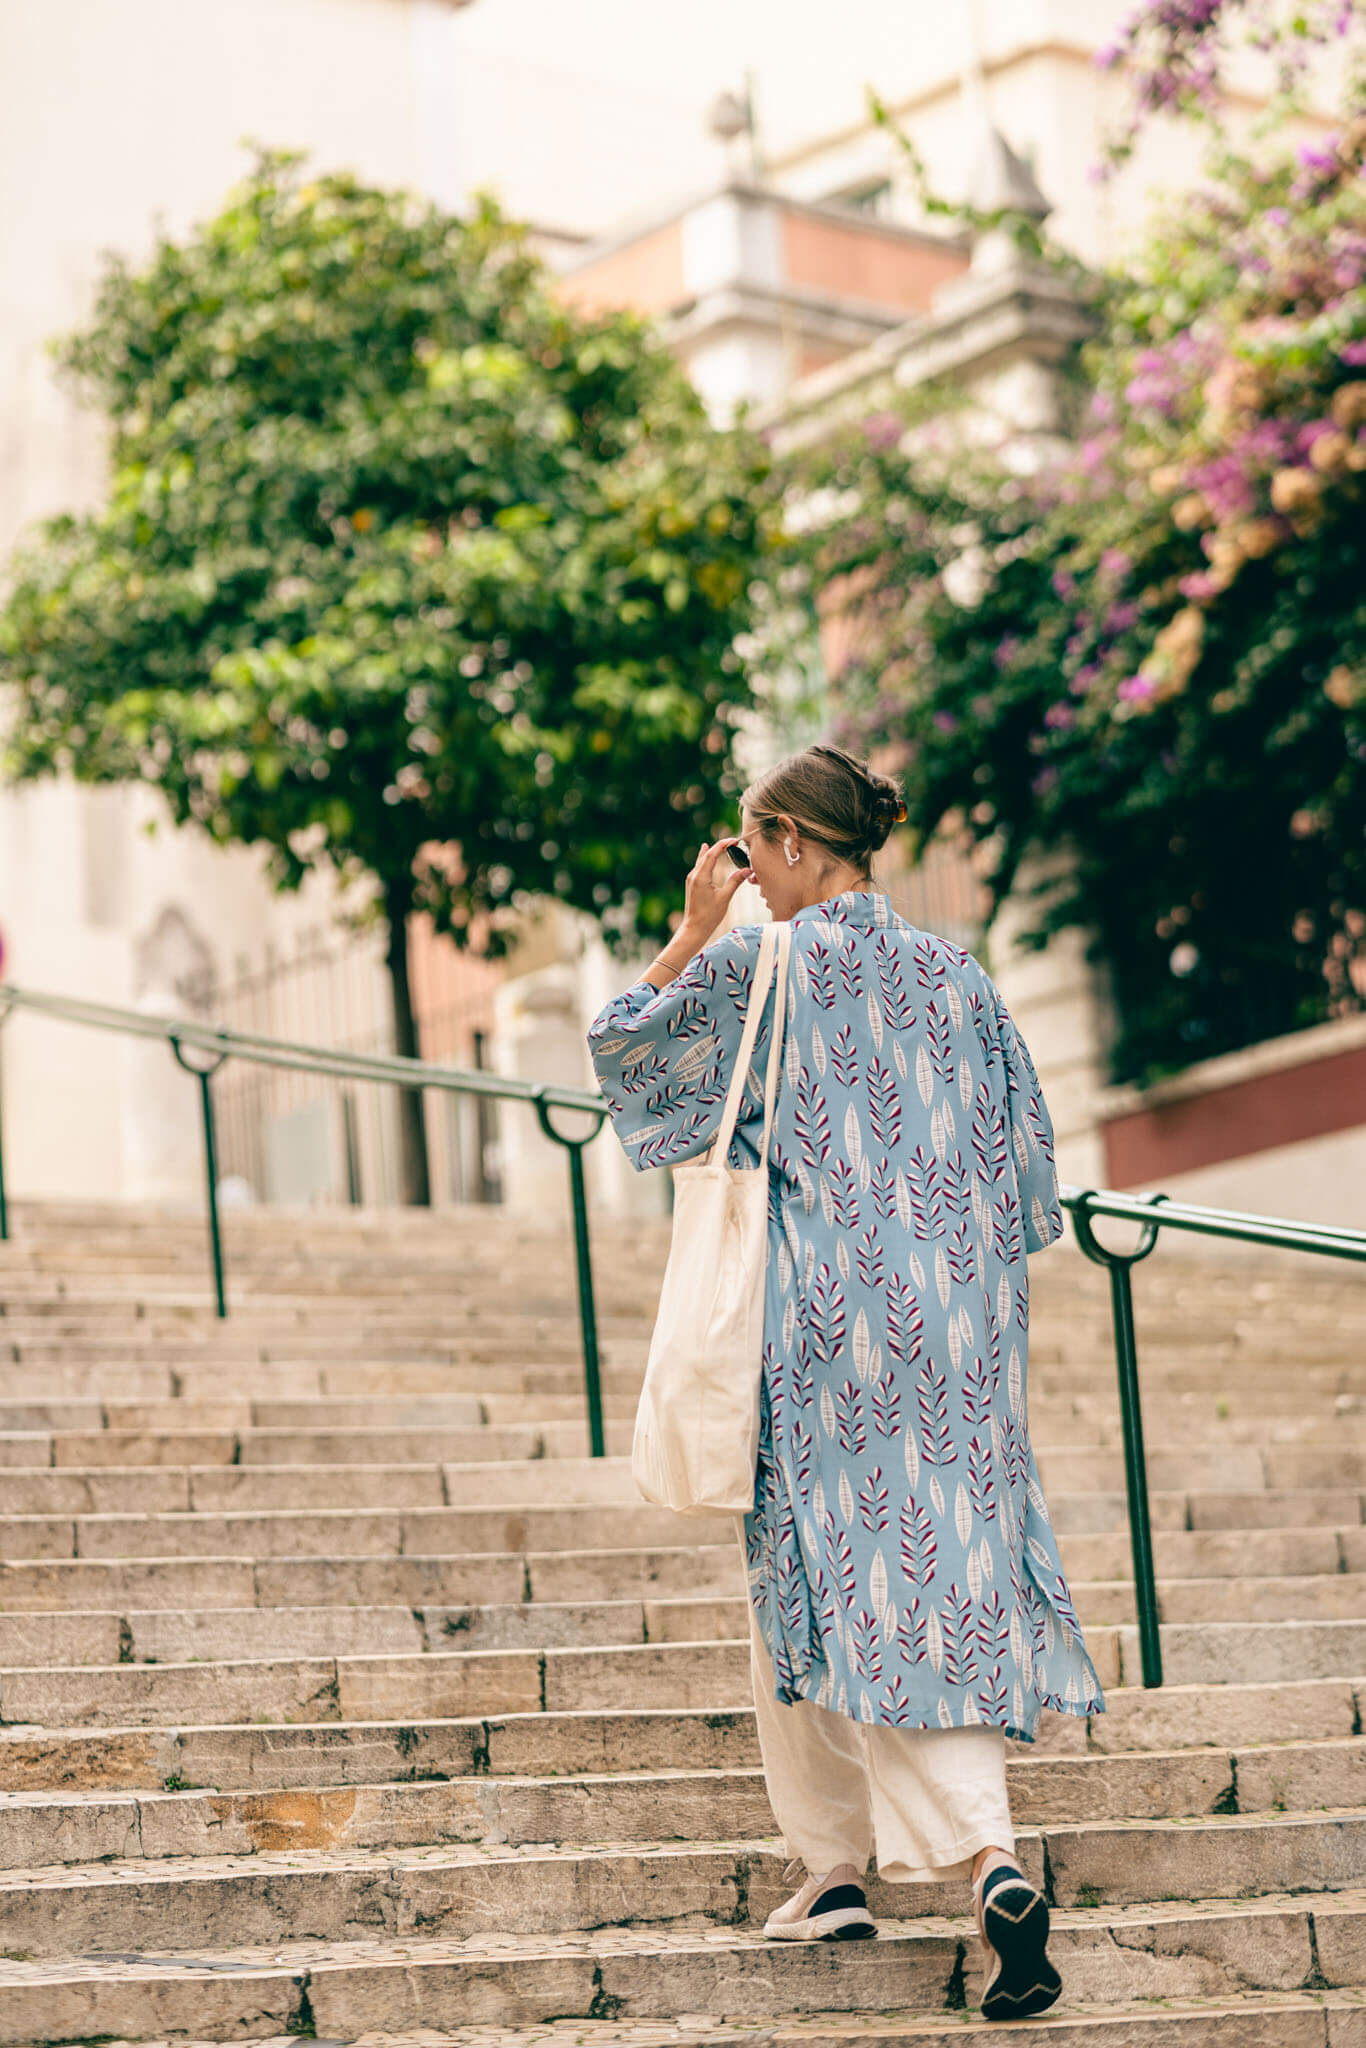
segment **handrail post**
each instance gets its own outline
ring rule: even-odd
[[[178,1064],[199,1082],[207,1194],[207,1211],[217,1318],[224,1319],[227,1315],[224,1266],[217,1191],[217,1159],[215,1115],[211,1087],[212,1079],[228,1056],[222,1053],[207,1066],[200,1066],[185,1059],[179,1039],[171,1034],[169,1041]]]
[[[590,1454],[594,1459],[605,1456],[605,1444],[596,1312],[593,1285],[584,1172],[582,1158],[583,1147],[599,1132],[605,1112],[600,1113],[592,1131],[580,1138],[572,1138],[555,1129],[549,1119],[549,1108],[538,1088],[532,1099],[542,1132],[568,1150],[570,1181]]]
[[[1073,1223],[1080,1248],[1089,1259],[1106,1267],[1109,1275],[1123,1438],[1127,1502],[1143,1686],[1152,1689],[1164,1684],[1139,1383],[1131,1275],[1132,1267],[1154,1250],[1159,1226],[1156,1219],[1145,1224],[1137,1247],[1123,1254],[1098,1244],[1088,1206],[1093,1191],[1086,1190],[1072,1206]]]

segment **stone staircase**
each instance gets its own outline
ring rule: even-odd
[[[611,1460],[587,1460],[569,1236],[475,1209],[422,1217],[229,1218],[230,1321],[208,1313],[203,1231],[197,1222],[70,1208],[19,1211],[0,1281],[0,2043],[268,2041],[653,2044],[757,2042],[836,2048],[997,2038],[976,2011],[982,1968],[964,1887],[871,1887],[877,1942],[810,1949],[764,1943],[761,1923],[785,1892],[753,1736],[739,1552],[730,1523],[681,1521],[634,1501],[623,1459],[666,1240],[663,1227],[594,1229]],[[1072,2045],[1366,2048],[1366,1286],[1350,1267],[1161,1252],[1136,1278],[1167,1687],[1140,1687],[1105,1278],[1062,1247],[1036,1261],[1030,1423],[1069,1575],[1110,1705],[1093,1723],[1052,1717],[1009,1766],[1020,1856],[1050,1894],[1064,2002],[1028,2030]]]

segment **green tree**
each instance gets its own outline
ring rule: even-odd
[[[764,456],[745,434],[714,429],[662,340],[634,315],[579,313],[557,298],[522,234],[484,202],[466,219],[340,174],[308,179],[297,157],[265,154],[220,215],[182,241],[163,239],[144,268],[110,264],[88,329],[61,349],[63,364],[109,419],[112,474],[106,507],[90,517],[54,519],[16,566],[0,625],[0,673],[15,706],[4,763],[13,777],[69,772],[89,781],[143,780],[159,787],[177,823],[195,822],[220,842],[263,845],[279,887],[296,886],[311,868],[371,877],[387,930],[398,1051],[418,1051],[407,981],[407,919],[422,909],[459,942],[496,955],[533,892],[595,912],[614,946],[665,932],[678,874],[733,792],[729,723],[751,693],[734,641],[749,620],[753,567],[762,547]],[[405,1189],[410,1200],[428,1198],[420,1106],[404,1104]]]
[[[1115,1078],[1143,1077],[1366,1005],[1366,119],[1271,170],[1227,158],[1219,181],[1158,219],[1129,275],[1100,281],[1097,340],[1085,353],[1076,456],[1037,476],[1022,477],[957,437],[944,416],[930,429],[889,411],[793,468],[810,504],[834,508],[805,541],[812,592],[853,607],[855,653],[840,678],[845,740],[900,751],[913,827],[924,837],[951,821],[977,842],[994,902],[1010,888],[1028,848],[1068,852],[1072,880],[1038,901],[1034,943],[1071,924],[1092,933],[1119,1000]]]

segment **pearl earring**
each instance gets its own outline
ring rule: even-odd
[[[792,848],[790,844],[784,846],[785,857],[789,865],[794,865],[800,860],[800,853]]]

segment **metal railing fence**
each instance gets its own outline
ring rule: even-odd
[[[228,1058],[234,1058],[326,1076],[529,1103],[543,1132],[567,1151],[590,1449],[595,1458],[605,1453],[599,1351],[582,1151],[598,1132],[608,1112],[600,1094],[553,1084],[536,1084],[482,1070],[451,1068],[395,1055],[371,1055],[301,1044],[183,1019],[173,1019],[0,984],[0,1024],[18,1008],[73,1024],[165,1041],[179,1064],[198,1084],[205,1168],[207,1217],[216,1315],[228,1316],[225,1259],[219,1215],[216,1124],[212,1080]],[[555,1110],[583,1111],[595,1118],[592,1127],[578,1137],[556,1128],[550,1117]],[[0,1132],[0,1240],[8,1236],[3,1140]]]
[[[219,1220],[212,1079],[229,1057],[303,1070],[326,1076],[526,1102],[533,1108],[544,1133],[567,1150],[590,1448],[593,1457],[605,1455],[599,1353],[582,1152],[601,1129],[608,1111],[600,1094],[587,1090],[527,1082],[476,1069],[451,1068],[403,1057],[361,1054],[286,1041],[0,985],[0,1026],[16,1008],[80,1025],[162,1040],[198,1086],[205,1161],[207,1212],[216,1314],[228,1315],[224,1255]],[[1109,1274],[1143,1685],[1158,1688],[1163,1677],[1132,1290],[1132,1268],[1152,1253],[1162,1229],[1366,1263],[1366,1232],[1173,1202],[1161,1193],[1135,1195],[1063,1186],[1059,1193],[1082,1253]],[[1100,1217],[1141,1225],[1138,1241],[1125,1251],[1100,1244],[1093,1227]],[[556,1108],[590,1114],[593,1127],[577,1138],[555,1128],[549,1117]],[[8,1236],[3,1144],[0,1131],[0,1240]]]

